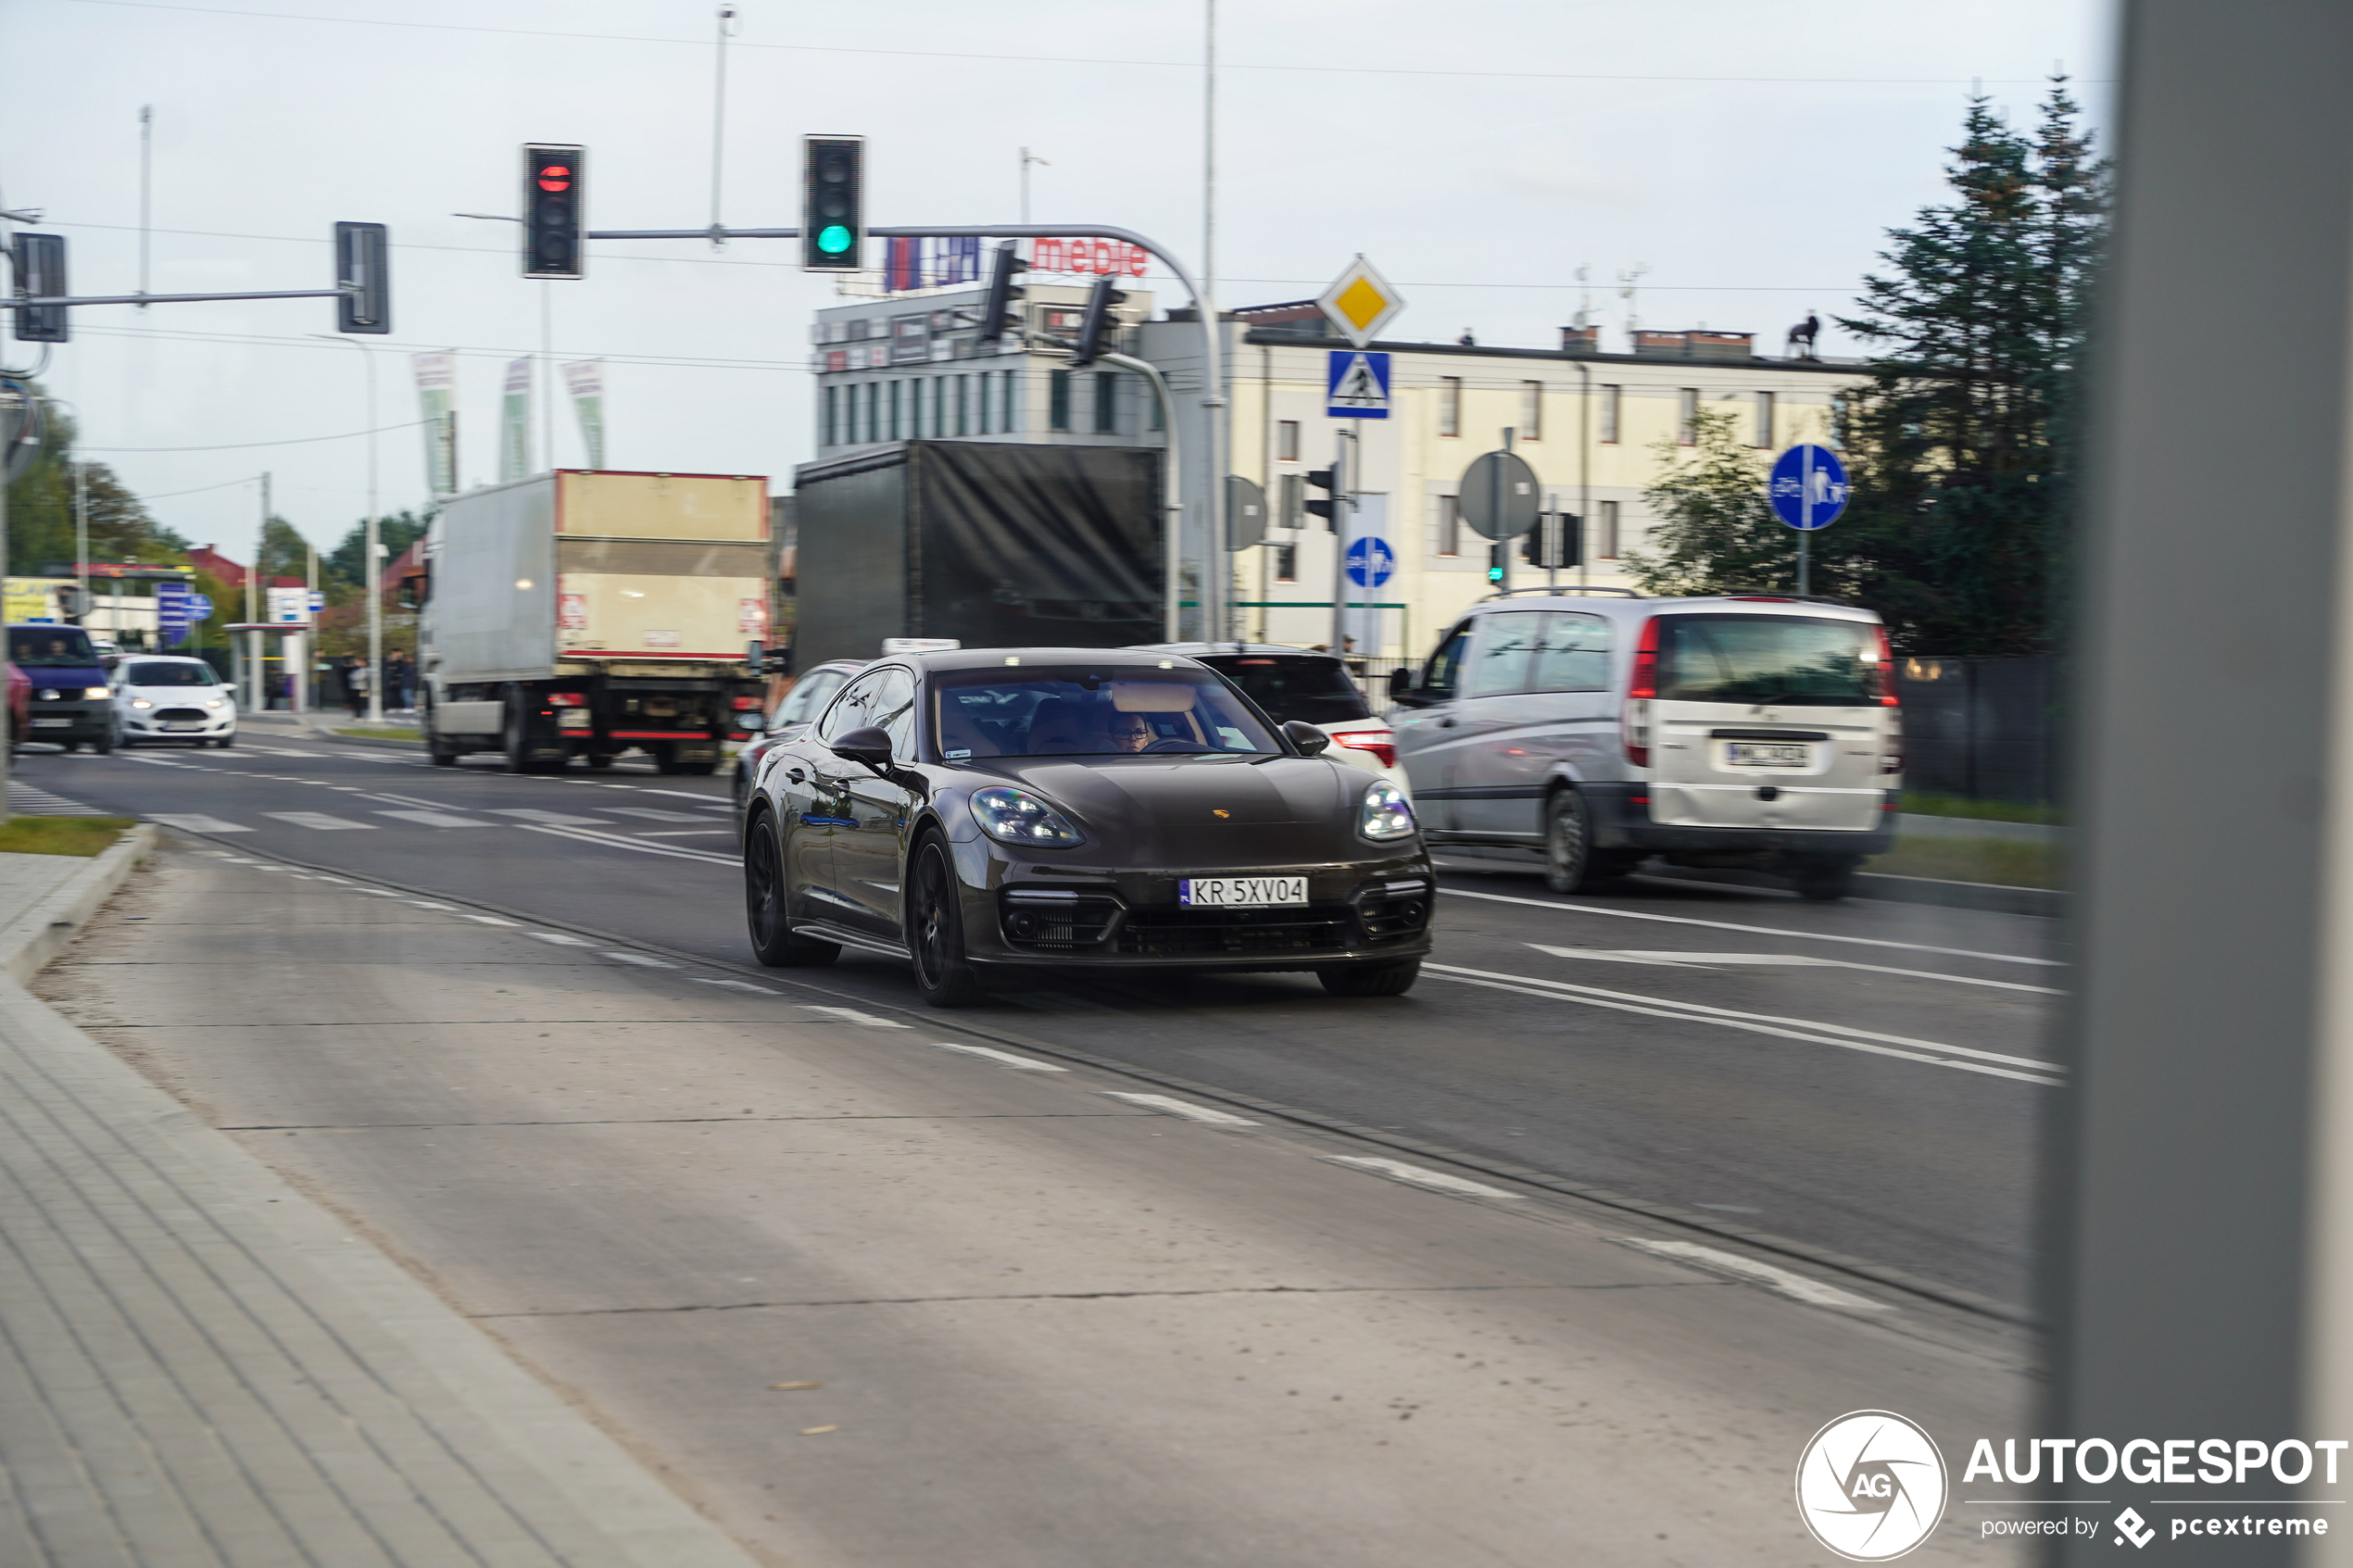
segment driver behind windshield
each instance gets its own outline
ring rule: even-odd
[[[1279,753],[1283,748],[1230,687],[1207,671],[1180,670],[1005,669],[942,672],[934,678],[937,708],[934,725],[944,760],[958,761],[983,756],[1072,756]]]

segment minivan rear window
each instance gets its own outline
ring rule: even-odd
[[[1711,614],[1660,617],[1657,697],[1668,700],[1800,706],[1858,706],[1875,702],[1878,647],[1875,626],[1849,621],[1759,614]]]
[[[1339,659],[1327,656],[1241,655],[1213,655],[1201,660],[1237,685],[1279,724],[1295,721],[1319,725],[1356,721],[1371,717],[1366,701]]]

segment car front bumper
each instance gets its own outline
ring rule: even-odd
[[[117,732],[111,704],[84,701],[42,701],[36,696],[29,706],[28,722],[23,738],[28,740],[84,741],[109,738]]]

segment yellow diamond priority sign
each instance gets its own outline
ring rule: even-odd
[[[1339,330],[1359,349],[1366,347],[1403,307],[1403,298],[1373,265],[1360,254],[1315,302]]]

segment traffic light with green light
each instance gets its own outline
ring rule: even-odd
[[[800,230],[802,267],[809,270],[847,271],[859,270],[866,227],[862,185],[863,138],[851,136],[808,136],[804,138],[803,210]]]

